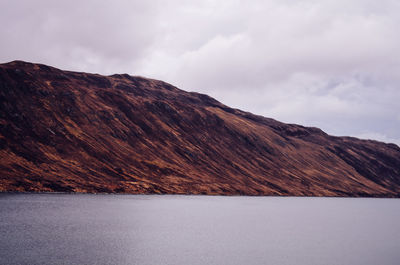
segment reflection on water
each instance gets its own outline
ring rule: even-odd
[[[189,196],[81,195],[53,194],[0,194],[0,264],[171,264],[175,265],[218,264],[291,264],[318,265],[331,264],[371,265],[400,264],[400,199],[308,198]]]

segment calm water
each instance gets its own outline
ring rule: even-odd
[[[0,194],[0,264],[156,264],[186,265],[207,264],[251,264],[358,265],[370,265],[400,264],[400,199],[294,198],[258,197],[158,196],[38,194]]]

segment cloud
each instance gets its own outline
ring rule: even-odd
[[[400,122],[397,105],[400,100],[400,75],[400,36],[397,32],[400,21],[400,2],[390,0],[377,1],[363,0],[337,1],[291,0],[249,1],[185,1],[181,0],[161,1],[80,1],[56,2],[47,0],[29,1],[0,1],[0,34],[7,37],[0,42],[1,61],[20,59],[46,63],[63,68],[107,74],[122,72],[147,76],[167,81],[185,90],[197,91],[209,94],[228,105],[287,122],[320,127],[329,133],[337,135],[363,135],[367,133],[382,140],[400,140]]]
[[[48,0],[28,1],[16,1],[1,1],[1,32],[3,37],[1,45],[2,55],[2,60],[13,60],[17,58],[47,63],[66,68],[85,71],[91,71],[108,72],[126,70],[136,65],[149,53],[158,33],[157,21],[152,19],[159,10],[141,1],[120,1],[112,2],[103,0],[95,1],[52,1]]]
[[[393,143],[400,147],[400,139],[398,138],[391,138],[384,134],[379,133],[375,132],[365,132],[355,136],[361,139],[369,139],[376,140],[388,143]]]

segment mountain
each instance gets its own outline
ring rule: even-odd
[[[18,61],[0,65],[0,191],[35,191],[133,193],[255,195],[330,196],[359,196],[400,197],[400,149],[397,145],[346,137],[336,137],[328,135],[317,128],[288,124],[228,107],[206,95],[184,91],[162,81],[122,74],[107,76],[58,70],[49,66]]]

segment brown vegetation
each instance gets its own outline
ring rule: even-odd
[[[99,75],[64,71],[43,65],[16,61],[0,65],[0,191],[40,191],[196,194],[292,195],[299,196],[377,196],[400,197],[400,149],[397,145],[346,137],[332,137],[318,129],[283,123],[228,107],[205,95],[185,92],[165,82],[126,75],[103,76]]]

